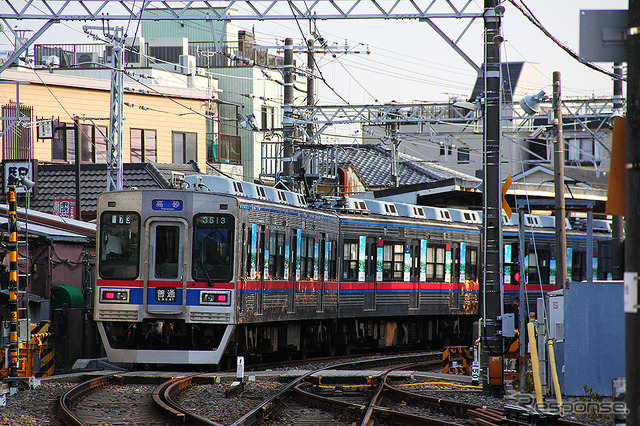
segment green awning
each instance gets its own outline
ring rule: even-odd
[[[84,297],[80,289],[72,286],[53,286],[52,291],[53,295],[52,304],[52,309],[62,309],[63,304],[67,304],[69,309],[82,308],[84,307]]]

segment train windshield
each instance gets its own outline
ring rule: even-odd
[[[201,214],[194,217],[193,259],[192,270],[193,279],[197,281],[212,282],[230,281],[233,277],[233,251],[234,229],[234,219],[232,215],[224,214]]]
[[[101,215],[100,230],[100,254],[99,273],[102,278],[107,279],[137,279],[139,272],[140,238],[140,218],[136,213],[126,212],[108,212]]]

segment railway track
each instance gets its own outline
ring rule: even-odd
[[[247,382],[234,385],[220,383],[220,376],[197,374],[172,378],[168,380],[112,375],[100,377],[81,384],[60,398],[58,409],[59,417],[68,425],[137,424],[154,425],[188,424],[193,425],[272,425],[279,424],[348,425],[359,424],[364,426],[398,424],[450,426],[466,424],[484,426],[522,425],[526,423],[506,419],[503,410],[441,397],[442,392],[431,389],[410,389],[417,384],[392,378],[392,373],[401,370],[413,370],[441,364],[442,353],[429,354],[382,357],[344,362],[311,370],[287,383],[273,382]],[[339,370],[357,370],[378,369],[387,368],[382,374],[361,379],[360,386],[321,385],[340,375]],[[574,426],[582,424],[566,419],[559,419],[557,425]],[[449,392],[479,392],[457,388]]]

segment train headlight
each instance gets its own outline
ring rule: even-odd
[[[230,306],[231,302],[231,291],[200,291],[200,305],[209,305]]]
[[[100,289],[100,303],[129,303],[129,289]]]

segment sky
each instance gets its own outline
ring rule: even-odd
[[[337,92],[351,103],[373,104],[378,102],[445,101],[452,97],[468,98],[478,75],[427,23],[412,21],[318,21],[317,29],[327,41],[344,46],[345,42],[355,51],[367,46],[370,54],[338,55],[337,59],[327,55],[317,59],[324,77]],[[502,46],[500,58],[504,61],[528,61],[540,64],[539,88],[551,93],[552,72],[561,71],[564,97],[606,96],[611,95],[613,84],[610,77],[591,70],[569,56],[532,24],[509,2],[504,2],[505,12],[502,31],[505,41]],[[523,0],[533,13],[554,36],[575,51],[579,51],[579,14],[581,9],[628,9],[628,0]],[[297,45],[302,39],[299,28],[293,23],[278,22],[269,24],[261,22],[254,25],[258,39],[263,42],[275,42],[276,38],[293,37]],[[483,63],[482,22],[478,20],[462,37],[459,46],[478,66]],[[455,39],[461,30],[462,22],[442,19],[436,21],[439,27]],[[328,104],[341,103],[340,98],[326,85],[319,83],[320,101]],[[308,37],[309,23],[301,23],[302,27]],[[604,68],[611,71],[612,63],[599,63]],[[306,57],[299,57],[302,63],[306,63]],[[483,1],[475,2],[482,7]]]
[[[476,79],[476,72],[425,23],[407,20],[330,20],[316,22],[317,30],[330,45],[348,46],[350,50],[364,51],[369,50],[370,54],[317,55],[316,60],[320,68],[319,73],[327,83],[317,83],[318,104],[338,104],[347,101],[352,104],[374,104],[395,101],[402,103],[416,101],[446,101],[451,98],[467,99]],[[557,70],[562,74],[563,97],[609,96],[613,85],[610,77],[589,69],[565,53],[532,24],[509,2],[503,2],[506,9],[502,24],[502,31],[505,41],[502,45],[501,56],[502,61],[527,61],[540,64],[539,88],[532,88],[532,93],[542,89],[551,94],[552,73]],[[559,40],[577,52],[579,44],[579,10],[584,9],[628,9],[628,0],[522,0],[549,31]],[[296,46],[305,38],[309,38],[309,23],[290,21],[239,22],[241,28],[254,29],[258,44],[273,45],[287,37],[292,37]],[[461,38],[458,45],[478,66],[483,62],[482,22],[478,19]],[[36,43],[87,43],[79,30],[81,24],[55,24]],[[439,19],[435,23],[454,40],[469,20]],[[0,36],[0,50],[8,50],[13,37],[6,29]],[[33,22],[18,22],[20,28],[38,29],[43,21]],[[476,0],[470,11],[482,8],[483,0]],[[306,55],[298,57],[298,63],[306,64]],[[611,70],[612,63],[600,63],[602,67]]]

